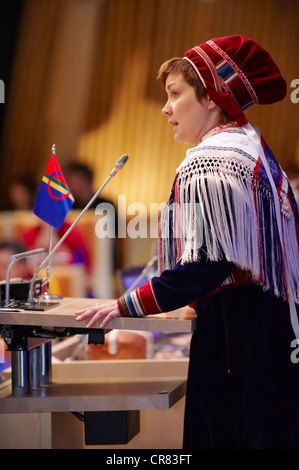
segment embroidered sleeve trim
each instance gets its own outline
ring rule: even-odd
[[[151,280],[150,280],[139,288],[123,296],[118,299],[118,306],[122,317],[143,317],[150,314],[161,313],[162,311],[157,299]]]

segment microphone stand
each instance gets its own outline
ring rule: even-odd
[[[41,248],[39,249],[31,250],[29,251],[15,254],[10,257],[10,261],[11,261],[7,271],[6,282],[5,307],[9,307],[10,299],[10,273],[13,266],[16,261],[35,255],[44,253],[45,249]]]
[[[33,277],[31,281],[28,300],[28,304],[33,305],[36,303],[33,298],[33,291],[34,283],[38,274],[51,257],[61,245],[66,238],[73,229],[78,222],[94,201],[99,194],[104,188],[113,176],[115,176],[120,169],[122,168],[129,158],[125,153],[116,163],[109,176],[88,203],[59,241],[44,260],[38,268]],[[57,305],[57,303],[54,304]]]

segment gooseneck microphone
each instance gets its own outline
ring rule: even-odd
[[[29,292],[28,303],[34,304],[33,293],[33,289],[36,278],[41,269],[42,269],[51,257],[56,251],[76,225],[81,218],[88,209],[113,176],[117,174],[120,169],[122,169],[125,164],[129,158],[127,154],[123,154],[120,158],[115,164],[114,167],[111,171],[109,176],[103,184],[94,195],[87,204],[82,211],[69,228],[43,261],[38,268],[33,277],[30,284],[30,288]]]
[[[41,248],[40,249],[36,249],[24,252],[18,253],[15,254],[10,257],[10,264],[7,271],[6,283],[6,287],[5,304],[8,308],[9,304],[10,298],[10,273],[13,266],[16,261],[35,255],[41,254],[45,252],[45,249]]]
[[[115,165],[110,174],[111,177],[115,175],[119,170],[123,168],[124,164],[125,165],[129,158],[127,154],[123,154],[119,160],[115,163]]]

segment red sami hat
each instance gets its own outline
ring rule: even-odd
[[[253,40],[239,35],[231,36],[212,39],[191,49],[186,52],[185,58],[194,68],[212,100],[226,112],[234,120],[240,125],[244,125],[248,122],[243,112],[247,108],[253,104],[270,104],[281,100],[285,97],[287,90],[286,82],[281,75],[280,71],[268,52]]]

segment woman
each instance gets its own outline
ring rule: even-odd
[[[241,35],[210,40],[188,51],[183,59],[172,59],[161,66],[159,76],[165,87],[168,99],[162,111],[173,128],[175,141],[193,145],[178,169],[169,200],[161,219],[160,228],[159,275],[136,290],[111,303],[77,312],[79,321],[89,319],[88,328],[101,320],[101,328],[116,316],[140,316],[172,310],[191,303],[197,314],[197,327],[191,342],[184,429],[184,448],[295,448],[299,446],[298,419],[298,378],[299,364],[291,358],[293,340],[299,337],[298,320],[295,305],[299,303],[298,211],[290,185],[266,143],[247,121],[243,111],[253,103],[267,104],[282,100],[286,93],[286,84],[270,55],[255,42]]]

